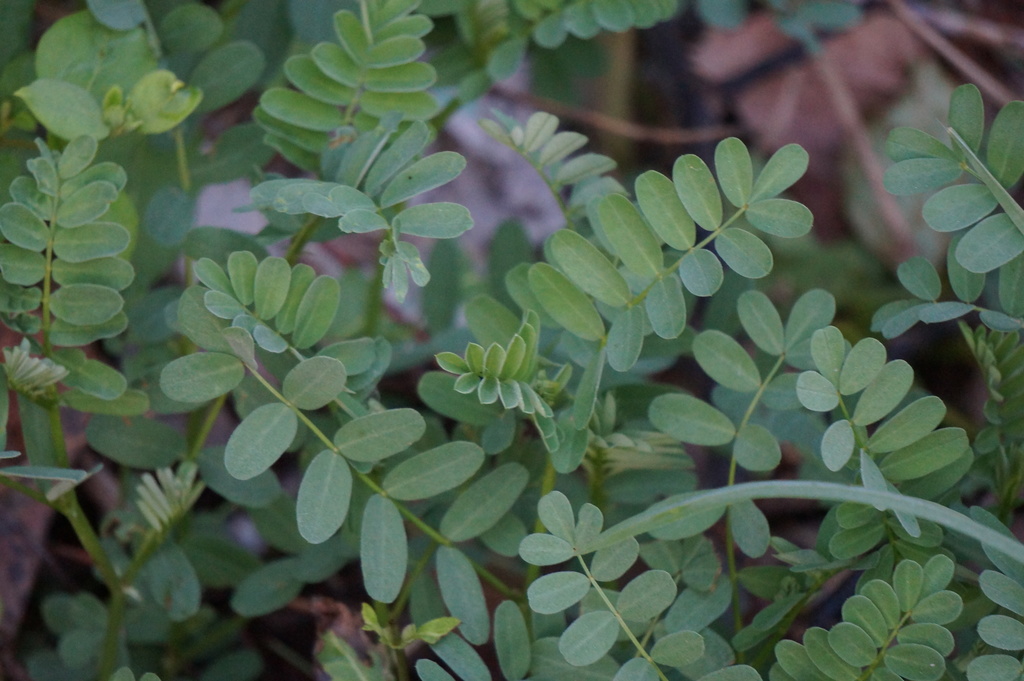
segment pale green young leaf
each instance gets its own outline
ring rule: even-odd
[[[225,466],[231,475],[241,480],[247,480],[260,474],[274,464],[292,442],[298,427],[298,420],[293,411],[286,405],[278,403],[272,403],[258,407],[246,417],[232,433],[225,448]]]
[[[751,290],[740,295],[737,302],[737,312],[740,322],[748,336],[761,350],[775,356],[782,354],[784,350],[784,332],[782,320],[778,312],[767,295],[759,291]]]
[[[913,370],[904,360],[896,360],[885,365],[872,382],[866,388],[858,401],[851,420],[853,424],[861,426],[869,425],[888,415],[905,397],[913,382]]]
[[[524,134],[522,146],[526,152],[532,153],[547,143],[553,136],[557,130],[559,121],[557,117],[544,112],[535,112],[529,118],[524,128]]]
[[[296,503],[296,515],[299,532],[309,543],[318,544],[330,538],[342,525],[347,515],[352,492],[353,479],[348,463],[340,456],[329,450],[323,450],[315,457],[306,470],[299,488]]]
[[[529,633],[521,611],[515,602],[505,600],[494,611],[494,642],[500,668],[507,681],[517,681],[526,676],[529,670],[531,645]]]
[[[107,212],[111,203],[116,199],[119,192],[118,188],[112,183],[100,180],[88,183],[76,190],[60,202],[56,216],[57,225],[69,229],[79,227],[95,220]]]
[[[604,336],[604,323],[590,299],[563,274],[546,263],[536,263],[530,267],[528,275],[530,288],[548,314],[567,330],[585,340],[598,340]]]
[[[913,295],[924,300],[936,300],[941,293],[941,282],[938,274],[931,262],[920,256],[914,256],[900,264],[897,270],[897,276],[905,288]]]
[[[669,246],[678,250],[685,251],[692,247],[695,241],[695,228],[693,220],[683,206],[671,180],[654,170],[640,174],[635,183],[635,193],[641,210],[656,234]]]
[[[587,612],[573,622],[560,636],[558,647],[566,661],[571,665],[581,667],[595,663],[610,651],[616,640],[619,630],[618,622],[612,613],[606,610]]]
[[[87,90],[70,82],[48,78],[41,78],[16,91],[14,95],[22,99],[37,120],[52,133],[57,136],[69,140],[84,136],[90,136],[100,140],[105,139],[109,134],[109,129],[104,121],[100,105]]]
[[[442,598],[451,615],[460,621],[459,630],[469,643],[479,645],[486,643],[490,636],[490,622],[489,613],[480,582],[468,558],[459,549],[443,546],[438,548],[436,558],[437,576]]]
[[[626,267],[634,273],[646,279],[654,278],[661,272],[663,265],[663,258],[659,243],[637,209],[626,197],[619,194],[612,194],[601,199],[597,209],[601,225],[614,254],[621,258]]]
[[[587,577],[579,572],[563,571],[545,575],[532,582],[527,591],[527,597],[530,608],[535,612],[542,614],[555,614],[563,611],[579,602],[590,590],[591,584]]]
[[[63,179],[69,179],[84,171],[94,160],[98,147],[96,139],[90,136],[81,136],[70,141],[61,154],[57,164],[58,175]]]
[[[291,274],[291,267],[284,258],[276,257],[270,257],[260,261],[254,276],[254,302],[256,315],[261,319],[267,320],[271,319],[280,311],[287,297]]]
[[[709,297],[719,290],[724,280],[724,273],[721,262],[715,254],[702,248],[691,251],[685,255],[679,267],[679,275],[685,288],[693,294],[700,297]]]
[[[638,359],[642,350],[644,338],[645,315],[644,310],[641,306],[632,306],[624,309],[613,321],[609,330],[606,347],[609,366],[616,371],[623,372],[627,371],[633,367]]]
[[[362,462],[376,462],[403,451],[422,437],[426,427],[426,423],[418,411],[410,408],[399,408],[361,416],[343,425],[335,434],[333,440],[335,444],[346,458]]]
[[[615,169],[616,165],[614,160],[604,155],[593,153],[587,153],[575,157],[558,167],[554,178],[557,183],[563,186],[573,185],[585,179],[606,173]]]
[[[453,541],[460,542],[478,536],[496,524],[509,510],[525,489],[529,476],[525,468],[516,463],[507,463],[497,468],[471,485],[451,504],[441,520],[440,529],[443,534]]]
[[[781,451],[779,443],[775,436],[762,425],[747,423],[738,431],[733,446],[733,456],[739,465],[750,471],[771,471],[781,462]]]
[[[774,153],[765,165],[755,182],[748,202],[752,203],[761,200],[775,197],[787,189],[803,176],[807,169],[809,157],[806,151],[800,146],[796,144],[787,144]]]
[[[864,389],[874,380],[885,365],[887,357],[885,346],[874,338],[864,338],[851,348],[845,359],[839,378],[839,390],[842,395],[852,395]]]
[[[723,215],[722,201],[718,186],[707,165],[697,155],[689,154],[679,158],[674,165],[672,179],[680,199],[689,214],[697,224],[707,231],[713,231],[721,224]]]
[[[462,172],[466,164],[465,158],[455,152],[446,151],[436,153],[419,160],[395,175],[381,195],[380,204],[383,209],[400,203],[420,194],[450,182]]]
[[[704,638],[695,631],[679,631],[660,637],[651,650],[651,657],[657,663],[673,667],[684,667],[694,662],[704,654],[705,648]]]
[[[393,602],[401,590],[405,577],[408,560],[408,542],[402,517],[392,501],[375,493],[368,501],[363,513],[360,537],[360,554],[363,583],[368,595],[375,600],[385,603]]]
[[[640,548],[635,538],[630,537],[622,541],[597,550],[591,560],[590,568],[592,576],[599,581],[612,581],[618,579],[634,565],[639,556]]]
[[[744,348],[730,336],[717,330],[708,330],[697,335],[693,342],[693,350],[694,356],[701,368],[716,382],[726,387],[739,392],[752,392],[757,390],[761,383],[760,374],[753,360]]]
[[[715,243],[717,252],[726,265],[736,273],[748,279],[759,279],[768,275],[772,270],[774,263],[774,257],[768,246],[756,235],[742,228],[734,227],[721,232]]]
[[[815,371],[804,371],[799,376],[797,384],[797,395],[800,402],[807,409],[818,412],[827,412],[837,407],[839,403],[839,395],[834,385],[826,377]]]
[[[687,318],[687,307],[680,279],[673,276],[669,276],[657,280],[651,285],[644,303],[644,307],[651,326],[656,334],[662,338],[669,339],[675,339],[685,330]]]
[[[999,203],[990,190],[983,184],[972,183],[954,185],[940,190],[927,199],[922,209],[922,216],[932,229],[942,232],[950,232],[959,230],[974,224],[989,215]]]
[[[984,133],[985,118],[984,113],[984,107],[980,91],[975,85],[969,83],[956,88],[951,95],[948,113],[948,123],[963,139],[967,146],[974,151],[979,151]]]
[[[661,431],[683,442],[700,445],[711,446],[723,445],[731,442],[736,432],[735,426],[727,416],[714,407],[699,399],[687,394],[670,394],[657,397],[650,405],[649,416],[652,424]]]
[[[38,252],[43,250],[49,242],[50,234],[46,224],[27,207],[19,203],[8,203],[0,206],[0,232],[9,242],[25,249]]]
[[[468,209],[460,204],[445,202],[437,202],[417,205],[406,209],[397,215],[393,221],[394,228],[401,234],[439,239],[448,239],[456,237],[473,227],[473,221]]]
[[[174,360],[165,366],[161,372],[160,381],[161,388],[168,397],[181,402],[196,403],[208,401],[226,393],[235,388],[241,381],[245,373],[245,369],[241,361],[231,355],[219,352],[192,353]]]
[[[564,131],[556,134],[541,148],[537,156],[538,165],[544,167],[562,160],[567,156],[585,146],[588,141],[587,137],[577,132]],[[481,125],[487,122],[482,120]]]
[[[334,399],[344,390],[347,377],[344,365],[332,357],[318,356],[305,359],[288,372],[282,384],[282,394],[298,408],[311,410],[323,407]]]
[[[473,442],[459,441],[444,444],[421,453],[402,462],[387,474],[381,485],[390,497],[401,500],[427,499],[459,486],[472,477],[484,462],[484,451]]]
[[[612,306],[619,307],[626,305],[631,299],[630,290],[625,280],[604,254],[599,251],[593,244],[577,233],[567,230],[560,230],[549,239],[548,247],[552,261],[582,290],[588,293],[598,300]]]
[[[826,430],[822,436],[821,443],[821,453],[823,461],[828,469],[835,472],[844,468],[852,456],[856,445],[856,438],[851,423],[844,419],[832,423]]]
[[[654,569],[646,571],[633,578],[622,590],[616,603],[616,608],[624,619],[636,622],[649,622],[671,606],[677,595],[676,582],[668,572]]]
[[[868,441],[867,447],[874,453],[888,453],[910,445],[924,437],[940,424],[946,413],[946,408],[942,400],[934,396],[927,396],[913,402],[878,427]]]
[[[771,536],[768,522],[762,511],[750,499],[731,505],[727,511],[733,538],[738,548],[748,557],[755,558],[763,556],[768,549]]]

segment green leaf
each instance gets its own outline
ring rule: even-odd
[[[708,297],[714,294],[721,286],[724,280],[724,273],[721,262],[715,254],[705,249],[701,248],[690,251],[683,257],[679,269],[679,274],[685,288],[693,294],[702,297]]]
[[[443,546],[438,548],[436,558],[437,576],[442,598],[451,615],[461,621],[459,630],[466,640],[477,645],[485,644],[490,636],[490,628],[489,613],[480,582],[469,560],[459,549]]]
[[[555,172],[555,181],[563,186],[572,185],[580,182],[585,179],[605,173],[615,169],[616,165],[615,161],[604,155],[593,153],[587,153],[575,157],[561,165]]]
[[[465,158],[456,152],[446,151],[430,155],[410,165],[395,176],[384,190],[380,198],[380,207],[386,208],[400,203],[420,194],[450,182],[462,172],[466,164]]]
[[[330,538],[341,527],[348,513],[353,481],[349,466],[343,458],[329,450],[322,450],[313,460],[305,471],[297,496],[296,515],[299,532],[310,544],[319,544]]]
[[[750,290],[740,295],[737,301],[737,312],[741,323],[749,338],[762,350],[773,356],[781,355],[784,350],[784,330],[780,315],[768,297],[760,291]]]
[[[978,635],[986,643],[994,647],[1004,650],[1018,651],[1024,649],[1024,624],[1018,620],[1004,615],[988,615],[980,620],[978,624]]]
[[[884,658],[884,664],[887,669],[909,681],[936,681],[944,676],[945,670],[945,660],[938,652],[927,646],[916,644],[899,644],[888,649]]]
[[[633,578],[622,590],[616,603],[616,608],[624,619],[637,622],[649,622],[671,606],[677,595],[676,582],[668,572],[661,570],[648,570]]]
[[[991,126],[987,143],[987,165],[997,180],[1005,187],[1010,187],[1016,183],[1024,172],[1024,102],[1015,101],[1009,103],[1001,109]]]
[[[776,236],[788,238],[803,236],[809,232],[813,221],[813,217],[809,209],[802,204],[786,199],[773,198],[761,200],[750,204],[745,214],[746,218],[753,226],[762,231]]]
[[[1018,615],[1024,615],[1024,587],[1013,579],[995,570],[987,570],[982,572],[979,581],[980,586],[986,597],[994,603],[1011,611]]]
[[[635,206],[622,194],[612,194],[601,199],[597,209],[600,224],[614,254],[621,258],[627,269],[645,279],[655,277],[661,272],[664,263],[660,245]]]
[[[253,296],[256,316],[261,319],[266,320],[272,319],[281,309],[287,297],[291,276],[291,267],[284,258],[276,257],[270,257],[261,261],[257,267],[254,277],[253,286]]]
[[[998,201],[984,184],[961,184],[944,188],[928,198],[922,209],[922,216],[932,229],[942,232],[952,232],[974,224],[987,216],[998,205]]]
[[[586,239],[575,232],[567,230],[559,230],[549,239],[548,244],[551,260],[582,290],[587,292],[598,300],[612,306],[619,307],[626,305],[632,297],[626,281],[605,255]]]
[[[938,274],[933,265],[926,259],[920,256],[915,256],[899,264],[897,272],[900,281],[907,290],[913,295],[924,300],[936,300],[941,293],[941,282]]]
[[[1021,663],[1016,657],[1002,654],[996,655],[983,655],[972,660],[967,668],[967,675],[968,681],[1017,681],[1021,675]]]
[[[507,463],[497,468],[468,487],[451,505],[441,520],[440,531],[452,541],[459,542],[478,536],[496,524],[509,510],[522,493],[529,479],[529,475],[525,468],[516,463]]]
[[[838,656],[845,662],[855,667],[862,667],[871,664],[877,656],[878,648],[871,638],[861,627],[849,622],[840,622],[829,631],[828,636],[829,644]]]
[[[864,389],[874,380],[885,365],[887,356],[885,347],[878,340],[871,338],[864,338],[851,348],[845,359],[839,378],[839,390],[842,395],[852,395]]]
[[[592,576],[599,581],[610,581],[617,580],[633,566],[639,556],[640,548],[638,542],[631,537],[623,541],[600,549],[592,557],[590,569]]]
[[[279,88],[271,88],[263,93],[260,99],[260,107],[276,118],[286,123],[310,130],[324,132],[331,132],[343,124],[341,113],[336,107],[322,102],[301,92]]]
[[[736,431],[732,421],[720,411],[705,402],[687,394],[670,394],[657,397],[650,404],[649,417],[652,424],[661,431],[681,441],[697,445],[714,446],[727,444],[732,441]]]
[[[180,402],[195,403],[204,402],[222,395],[234,389],[241,381],[245,374],[245,369],[241,361],[231,355],[218,352],[192,353],[174,360],[166,365],[161,372],[160,381],[161,390],[169,397]]]
[[[120,312],[123,306],[123,299],[118,292],[108,287],[91,284],[75,284],[62,287],[51,295],[50,309],[54,316],[61,320],[77,326],[97,325],[108,321]]]
[[[529,670],[530,662],[530,636],[521,611],[515,602],[506,600],[495,609],[494,620],[494,643],[500,669],[507,680],[514,681],[525,677]]]
[[[591,419],[597,399],[597,394],[600,387],[601,379],[606,360],[604,347],[594,353],[585,369],[578,385],[572,412],[572,417],[576,430],[584,430]],[[556,462],[556,469],[560,472],[570,472],[565,470]]]
[[[490,674],[487,667],[476,650],[457,634],[451,634],[443,638],[437,643],[431,646],[432,651],[461,679],[490,679]]]
[[[415,667],[417,674],[422,681],[456,681],[453,677],[438,664],[432,660],[426,659],[421,659],[416,662]]]
[[[74,229],[57,229],[53,244],[53,251],[60,258],[69,263],[79,263],[120,254],[130,245],[131,235],[125,228],[118,224],[105,222],[98,222],[83,225]]]
[[[256,617],[267,614],[285,606],[299,594],[303,586],[303,582],[295,576],[298,558],[290,557],[269,562],[247,576],[237,587],[231,598],[230,603],[233,610],[244,617]]]
[[[790,187],[803,176],[807,169],[809,157],[806,151],[800,146],[796,144],[788,144],[776,151],[765,165],[755,182],[752,193],[748,201],[750,203],[774,197]]]
[[[456,237],[473,227],[473,220],[467,208],[457,203],[439,202],[413,206],[401,212],[393,221],[394,228],[401,234],[439,239],[448,239]]]
[[[0,231],[6,239],[17,246],[32,251],[39,252],[46,248],[50,238],[50,233],[46,224],[27,207],[18,203],[8,203],[0,207]]]
[[[360,554],[363,582],[368,595],[375,600],[385,603],[393,602],[401,590],[405,577],[408,560],[408,546],[406,533],[401,515],[392,501],[375,493],[368,501],[364,510],[360,534]]]
[[[604,323],[590,299],[563,274],[546,263],[536,263],[530,267],[528,275],[530,287],[543,306],[546,312],[568,331],[585,340],[600,340],[604,335]]]
[[[821,452],[823,461],[828,469],[835,472],[844,468],[849,461],[856,446],[856,438],[851,423],[844,419],[835,422],[828,427],[822,437],[821,444]]]
[[[674,277],[666,277],[655,281],[651,286],[644,302],[648,320],[655,333],[662,338],[669,339],[675,339],[685,330],[687,318],[687,307],[680,280]]]
[[[671,180],[654,170],[640,174],[635,183],[635,193],[641,210],[656,234],[671,247],[683,251],[689,250],[695,243],[695,228],[693,220],[683,206]]]
[[[576,522],[571,504],[568,499],[563,493],[556,490],[544,495],[538,503],[538,518],[549,533],[571,542],[575,541],[575,528]]]
[[[746,665],[735,665],[735,664],[700,677],[700,681],[761,681],[761,675],[753,668]]]
[[[718,186],[707,165],[697,155],[689,154],[678,158],[673,167],[673,182],[679,197],[687,211],[696,223],[708,231],[713,231],[722,223],[723,209]]]
[[[811,339],[811,352],[812,358],[819,372],[829,380],[835,387],[838,383],[841,370],[846,354],[846,343],[841,331],[833,326],[829,326],[818,330],[813,333]]]
[[[799,375],[797,383],[797,396],[801,404],[807,409],[818,412],[827,412],[837,407],[839,403],[839,395],[834,385],[825,377],[815,371],[805,371]]]
[[[246,41],[232,41],[216,48],[205,54],[190,74],[189,81],[192,86],[202,91],[203,97],[197,110],[201,112],[214,111],[236,100],[259,81],[265,66],[265,61],[262,51],[253,43]],[[325,116],[330,118],[330,114],[316,107],[318,116]]]
[[[927,435],[941,423],[946,413],[946,407],[939,397],[929,396],[918,399],[903,409],[877,428],[868,441],[867,448],[876,453],[884,453],[891,452],[916,442]]]
[[[1024,251],[1024,236],[1006,213],[999,213],[983,220],[967,232],[960,240],[955,249],[956,260],[969,272],[982,273],[991,271],[1007,263]]]
[[[408,408],[400,408],[370,414],[356,418],[342,426],[334,436],[334,443],[345,457],[354,461],[375,462],[402,452],[422,437],[426,427],[425,421],[417,410]]]
[[[225,466],[231,475],[241,480],[247,480],[258,475],[272,466],[293,441],[298,427],[298,420],[294,412],[286,405],[279,403],[272,403],[258,407],[247,416],[231,434],[225,450]]]
[[[957,162],[943,158],[915,158],[899,162],[887,169],[884,175],[884,185],[889,192],[898,196],[905,196],[925,192],[952,183],[960,177],[962,170]]]
[[[165,423],[142,417],[130,418],[100,415],[92,417],[86,429],[86,438],[90,446],[98,452],[120,464],[134,468],[153,469],[172,465],[186,451],[186,442],[181,433]]]
[[[956,154],[947,146],[931,135],[912,127],[898,127],[891,130],[886,141],[886,153],[893,161],[900,161],[915,158],[946,158],[952,160],[959,160]]]
[[[311,346],[323,338],[334,319],[340,300],[340,286],[337,280],[332,277],[323,275],[316,277],[302,296],[295,314],[295,327],[292,333],[292,344],[300,350]]]
[[[781,460],[781,452],[779,442],[772,433],[762,426],[755,424],[747,423],[739,430],[733,445],[733,455],[738,464],[748,471],[769,471],[774,470]]]
[[[564,571],[545,575],[532,582],[527,591],[527,596],[530,607],[533,611],[542,614],[555,614],[563,611],[579,602],[590,590],[591,585],[589,579],[581,573]]]
[[[460,441],[447,443],[421,453],[404,461],[389,472],[381,485],[391,498],[402,500],[426,499],[457,487],[472,477],[484,462],[484,452],[479,446],[471,442]]]
[[[606,346],[608,362],[612,369],[621,372],[627,371],[634,366],[640,355],[643,346],[645,319],[644,309],[639,306],[632,306],[625,309],[615,318],[610,327]]]
[[[618,635],[619,626],[613,614],[605,610],[584,613],[566,629],[559,638],[558,648],[567,662],[571,665],[581,667],[595,663],[609,652]]]
[[[162,47],[168,52],[202,52],[212,48],[223,32],[224,24],[216,10],[208,6],[197,3],[188,3],[179,6],[167,13],[159,23],[158,32]]]
[[[980,149],[984,131],[985,122],[983,101],[980,92],[974,84],[965,84],[955,89],[951,95],[948,116],[949,125],[961,136],[969,148],[976,151]]]
[[[69,140],[85,135],[104,140],[109,135],[109,129],[104,122],[100,106],[90,93],[77,85],[68,82],[46,78],[41,78],[16,91],[14,95],[23,99],[35,118],[54,135]]]
[[[728,516],[734,540],[742,552],[749,557],[756,558],[764,555],[768,548],[771,537],[768,521],[758,507],[751,501],[744,501],[729,507]]]
[[[967,436],[961,428],[943,428],[929,434],[913,443],[897,450],[885,457],[880,466],[885,477],[894,482],[919,478],[950,464],[957,460],[969,447]]]
[[[913,382],[913,371],[909,364],[902,360],[896,360],[885,365],[873,381],[865,390],[858,401],[851,420],[854,425],[867,426],[879,420],[890,413],[905,397]]]
[[[172,622],[183,622],[197,613],[201,604],[201,586],[195,569],[181,548],[173,542],[166,542],[151,556],[139,576],[139,580],[146,588],[153,600],[161,605]]]
[[[704,638],[696,632],[690,631],[679,631],[660,637],[651,650],[651,657],[657,663],[675,667],[684,667],[694,662],[704,654],[705,648]]]
[[[707,330],[694,337],[693,346],[694,356],[701,368],[716,382],[730,389],[745,393],[757,391],[761,384],[760,374],[753,360],[744,348],[730,336],[717,330]]]
[[[722,141],[716,146],[715,155],[715,166],[718,178],[724,195],[737,208],[743,207],[748,201],[752,193],[753,179],[753,169],[748,150],[743,142],[737,138],[731,137]]]
[[[286,375],[282,385],[282,394],[298,408],[312,410],[325,406],[333,400],[344,390],[347,377],[344,365],[335,358],[319,356],[303,360]]]
[[[735,227],[723,231],[716,240],[716,249],[718,254],[726,264],[736,273],[746,278],[757,279],[767,276],[773,268],[774,258],[770,249],[760,238],[745,229]]]
[[[544,566],[553,565],[565,562],[575,555],[572,545],[564,539],[547,534],[534,533],[526,536],[521,542],[519,549],[519,556],[529,564]]]

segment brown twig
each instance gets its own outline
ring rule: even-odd
[[[525,103],[531,107],[549,112],[561,118],[574,121],[601,131],[642,142],[649,142],[668,146],[691,144],[718,140],[742,132],[737,126],[724,125],[695,128],[684,128],[648,126],[609,116],[595,111],[577,108],[554,100],[538,96],[528,92],[513,90],[499,85],[491,91],[498,96],[512,101]]]
[[[905,0],[887,0],[889,4],[898,18],[914,33],[948,62],[967,80],[974,83],[983,93],[1000,106],[1004,106],[1016,98],[1013,93],[981,66],[953,44],[906,4]]]
[[[840,123],[852,143],[860,165],[865,174],[883,220],[892,239],[892,246],[887,255],[895,262],[900,262],[914,253],[913,239],[906,219],[894,196],[885,189],[883,181],[884,170],[873,147],[871,138],[860,116],[856,102],[847,84],[831,62],[828,51],[821,51],[814,58],[815,67],[825,85]]]
[[[945,34],[998,48],[1014,50],[1024,52],[1024,29],[969,15],[954,10],[923,5],[914,5],[913,10],[935,28]]]

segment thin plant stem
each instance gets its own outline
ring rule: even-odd
[[[318,216],[314,215],[310,215],[300,229],[292,238],[284,257],[290,265],[294,266],[298,261],[303,249],[320,225],[320,220]]]
[[[384,272],[384,262],[378,258],[367,295],[366,311],[362,335],[369,337],[375,337],[378,333],[383,313],[384,303],[383,299],[384,291],[383,276]]]
[[[192,183],[191,176],[188,164],[187,153],[185,146],[184,138],[181,126],[179,126],[174,129],[173,135],[175,148],[176,161],[180,187],[187,193],[191,191]]]
[[[195,461],[198,457],[226,401],[227,395],[226,393],[219,397],[207,407],[206,413],[195,434],[193,435],[191,443],[185,457],[185,461]]]
[[[541,483],[540,497],[542,498],[552,491],[553,491],[556,483],[557,474],[549,458],[546,463],[544,474]],[[531,564],[528,568],[525,576],[524,585],[524,589],[528,588],[540,575],[540,566]],[[539,517],[535,520],[534,533],[541,533],[545,531],[545,527]]]

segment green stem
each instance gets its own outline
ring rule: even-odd
[[[367,299],[364,325],[362,336],[373,337],[378,335],[380,323],[383,313],[384,303],[383,299],[384,289],[383,277],[384,271],[384,262],[378,258],[367,295]]]
[[[43,504],[52,508],[54,505],[48,500],[44,494],[35,489],[8,477],[0,476],[0,485],[7,487],[28,497],[39,503]]]
[[[552,491],[553,491],[556,483],[557,474],[549,458],[547,461],[541,484],[540,497],[542,498]],[[530,586],[540,575],[540,566],[531,564],[528,568],[525,577],[524,586],[524,590]],[[539,517],[535,520],[534,533],[541,533],[545,532],[545,528]]]
[[[585,574],[591,583],[592,588],[596,591],[605,605],[615,618],[619,624],[620,628],[624,631],[637,650],[638,654],[646,660],[657,673],[661,681],[669,681],[660,668],[655,662],[642,644],[637,639],[614,606],[608,598],[603,589],[591,573],[586,563],[581,556],[576,556]]]
[[[303,249],[320,225],[320,218],[315,215],[310,215],[300,229],[292,238],[286,253],[285,258],[290,265],[294,266],[298,261]]]
[[[223,394],[207,407],[206,415],[193,436],[190,445],[185,457],[185,461],[194,461],[198,458],[199,454],[207,439],[226,401],[227,394]]]
[[[176,160],[180,186],[186,193],[190,191],[192,184],[183,134],[181,126],[174,128],[173,137],[175,146]]]

